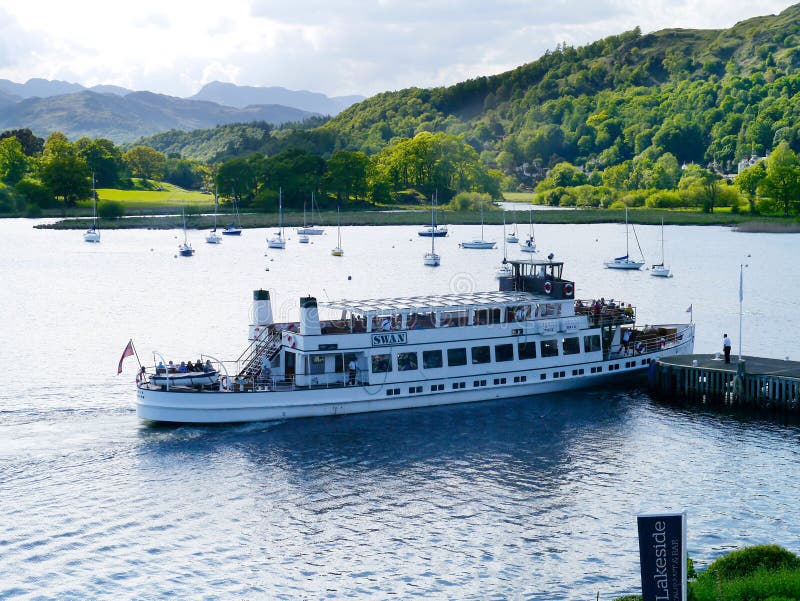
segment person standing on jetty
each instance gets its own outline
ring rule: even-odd
[[[731,363],[730,358],[732,343],[726,332],[723,336],[723,348],[725,360],[726,365]]]

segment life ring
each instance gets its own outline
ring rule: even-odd
[[[567,282],[569,283],[565,283],[563,287],[563,291],[565,296],[570,296],[573,294],[574,290],[572,283]]]
[[[645,345],[641,342],[639,342],[638,344],[637,342],[635,349],[637,353],[641,354],[643,353],[645,349]]]
[[[552,290],[552,285],[550,281],[546,281],[544,285],[544,292],[547,294],[551,294]]]
[[[290,346],[292,348],[296,348],[296,340],[291,336],[293,335],[287,335],[287,342]]]

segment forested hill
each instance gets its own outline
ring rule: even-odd
[[[539,160],[544,166],[562,159],[605,166],[633,157],[657,142],[660,149],[672,151],[681,161],[713,159],[723,163],[770,149],[777,132],[795,142],[797,138],[792,109],[800,104],[794,97],[800,86],[800,5],[792,6],[776,16],[752,18],[726,30],[665,30],[642,36],[638,30],[607,38],[581,48],[559,47],[536,61],[499,75],[473,79],[450,87],[431,89],[414,88],[377,95],[349,108],[325,125],[348,148],[374,152],[394,137],[410,137],[423,130],[463,134],[487,162],[506,167]]]
[[[564,160],[599,170],[642,156],[652,161],[669,152],[681,162],[715,162],[727,171],[741,158],[768,151],[783,139],[800,151],[800,135],[795,117],[800,111],[800,5],[794,5],[778,15],[753,18],[724,30],[666,30],[644,35],[637,29],[578,48],[562,45],[535,61],[499,75],[475,78],[449,87],[429,89],[412,88],[379,94],[350,107],[322,126],[312,130],[285,130],[265,136],[259,146],[252,138],[242,145],[243,154],[256,150],[270,154],[293,147],[328,156],[337,149],[362,150],[372,155],[394,140],[429,131],[460,135],[479,152],[484,164],[501,166],[508,174],[532,172]],[[231,138],[231,132],[222,127],[215,135]],[[174,139],[170,151],[181,151]]]

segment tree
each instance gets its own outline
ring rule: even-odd
[[[328,161],[326,166],[325,181],[328,189],[337,194],[337,202],[341,204],[342,200],[355,196],[356,199],[365,197],[367,192],[367,170],[369,163],[369,158],[362,152],[354,152],[341,150],[334,153]]]
[[[146,146],[135,146],[124,154],[122,158],[126,166],[130,169],[134,176],[140,177],[146,180],[151,179],[162,179],[166,164],[166,158],[164,154]]]
[[[702,211],[708,213],[713,213],[715,205],[719,196],[719,183],[720,177],[715,172],[704,169],[701,172],[699,180],[704,193],[704,197]]]
[[[119,182],[119,177],[124,165],[121,151],[111,140],[100,138],[93,140],[86,138],[77,139],[76,145],[79,155],[85,159],[94,177],[97,187],[115,187]]]
[[[255,187],[255,176],[253,168],[245,159],[240,157],[226,162],[221,165],[218,170],[215,182],[217,190],[220,196],[234,199],[238,204],[245,198],[250,198],[253,196]]]
[[[77,200],[89,196],[91,190],[90,171],[84,159],[74,156],[54,157],[42,164],[40,176],[42,181],[51,191],[56,198],[61,198],[67,206],[74,205]]]
[[[76,145],[70,142],[62,132],[52,132],[45,143],[42,158],[40,164],[40,179],[50,190],[56,198],[61,198],[66,206],[74,205],[77,200],[88,196],[91,189],[90,170],[85,159],[78,154]]]
[[[16,137],[9,137],[0,140],[0,180],[10,185],[14,185],[24,177],[27,167],[27,159],[22,149],[22,146]]]
[[[0,140],[11,137],[15,138],[21,143],[23,153],[27,156],[33,156],[42,153],[44,146],[44,139],[35,136],[29,128],[10,130],[0,133]]]
[[[762,160],[753,165],[748,167],[736,176],[734,182],[745,195],[748,200],[750,208],[750,212],[754,214],[757,213],[757,209],[755,200],[758,187],[766,176],[766,169]]]
[[[800,166],[796,155],[786,142],[782,142],[773,152],[767,160],[766,176],[762,181],[759,189],[779,203],[783,208],[785,217],[789,215],[791,204],[797,202],[800,195]]]

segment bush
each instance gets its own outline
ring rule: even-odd
[[[659,190],[656,191],[647,198],[645,205],[649,208],[665,208],[669,209],[686,207],[685,200],[678,191]]]
[[[490,195],[474,192],[459,192],[450,203],[450,207],[455,211],[478,210],[482,205],[484,209],[489,209],[493,207]]]
[[[608,206],[609,209],[616,210],[622,210],[626,208],[626,205],[622,200],[618,200],[613,202]]]
[[[27,203],[37,205],[42,208],[52,208],[56,206],[56,202],[50,190],[43,184],[36,180],[23,179],[16,184],[15,188],[17,192],[23,196]]]
[[[731,579],[745,577],[759,570],[773,571],[787,569],[800,569],[800,558],[794,554],[776,545],[760,545],[738,550],[727,554],[719,558],[708,567],[704,574],[711,577],[723,579]]]
[[[124,216],[125,212],[123,204],[117,201],[106,200],[99,203],[98,208],[98,217],[105,219],[116,219]]]
[[[650,192],[646,190],[635,190],[627,193],[620,199],[629,207],[644,207],[648,196]]]
[[[25,211],[25,216],[29,218],[40,218],[42,215],[42,209],[39,205],[31,204],[27,204]]]

